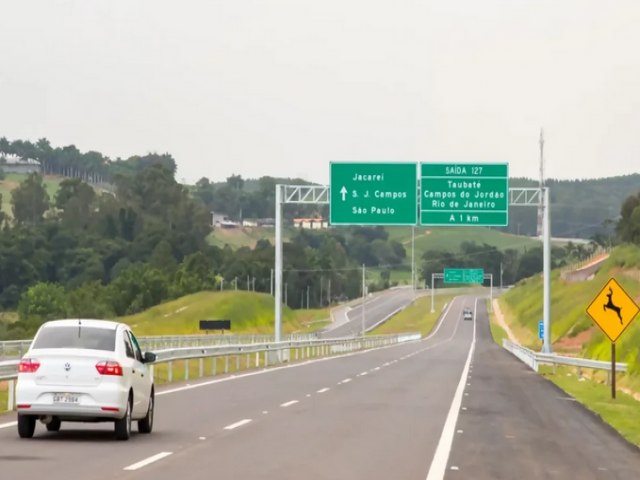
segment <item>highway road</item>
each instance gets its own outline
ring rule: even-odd
[[[395,288],[371,295],[365,300],[364,310],[365,327],[368,332],[379,323],[413,302],[416,294],[412,288]],[[333,312],[334,322],[319,335],[324,338],[331,337],[343,337],[356,335],[360,335],[362,331],[362,323],[363,313],[362,302],[336,308]]]
[[[159,390],[155,431],[149,436],[135,434],[129,442],[115,442],[110,425],[63,424],[61,433],[51,434],[39,425],[33,440],[18,440],[12,414],[0,418],[0,476],[11,480],[42,478],[57,480],[76,478],[186,480],[208,478],[235,479],[459,479],[635,478],[640,470],[640,455],[614,432],[491,341],[484,301],[460,296],[446,310],[432,335],[422,341],[229,377],[222,377],[191,384],[176,384]],[[462,307],[478,305],[475,322],[461,320]]]

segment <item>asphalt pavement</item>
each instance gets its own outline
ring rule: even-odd
[[[361,334],[363,326],[367,332],[413,302],[416,297],[416,292],[411,288],[402,287],[383,291],[367,297],[363,307],[362,302],[356,302],[334,309],[333,313],[334,323],[325,329],[320,336],[324,338],[348,337]]]
[[[458,297],[447,309],[433,334],[424,340],[381,349],[186,384],[176,384],[159,389],[155,430],[151,435],[135,434],[128,443],[114,441],[111,424],[84,425],[63,423],[60,433],[49,433],[39,424],[32,440],[19,440],[14,423],[15,415],[0,417],[0,476],[13,480],[43,478],[50,480],[87,479],[129,479],[186,480],[206,478],[233,479],[433,479],[440,467],[447,479],[637,478],[640,467],[639,453],[594,417],[551,385],[526,369],[519,361],[493,344],[488,332],[486,311],[473,297]],[[478,305],[476,322],[461,320],[462,307]]]

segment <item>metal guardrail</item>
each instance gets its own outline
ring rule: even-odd
[[[514,343],[507,339],[503,339],[503,347],[531,368],[537,372],[539,369],[539,365],[564,365],[576,367],[611,371],[611,362],[588,359],[535,352],[523,346]],[[616,371],[627,372],[627,363],[616,362]]]
[[[217,358],[224,357],[224,373],[229,373],[229,357],[235,357],[236,363],[236,370],[240,370],[241,357],[245,357],[245,368],[258,368],[297,360],[343,354],[356,351],[382,347],[421,339],[421,333],[324,339],[292,339],[280,342],[245,343],[241,344],[223,345],[194,346],[156,350],[157,359],[152,365],[167,364],[167,380],[170,384],[174,379],[174,373],[173,362],[189,360],[199,360],[199,376],[204,377],[204,360],[208,358],[213,359],[212,368],[212,374],[216,375]],[[9,381],[8,410],[13,410],[15,380],[17,379],[19,359],[0,361],[0,381]],[[183,380],[189,380],[189,362],[185,362]]]
[[[257,334],[255,335],[184,335],[162,336],[146,336],[138,337],[139,344],[143,350],[154,350],[174,348],[220,345],[264,343],[274,341],[274,336],[265,334],[261,335]],[[23,340],[0,341],[0,360],[19,358],[27,351],[32,341],[33,340]],[[301,340],[317,338],[316,334],[292,334],[283,338],[287,341],[290,340]]]

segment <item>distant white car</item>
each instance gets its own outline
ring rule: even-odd
[[[469,308],[465,308],[463,312],[463,319],[466,320],[473,320],[473,313],[471,309]]]
[[[30,348],[21,360],[16,388],[16,403],[18,411],[18,433],[21,438],[31,438],[34,434],[37,418],[46,425],[47,430],[54,432],[60,429],[62,421],[79,422],[91,422],[114,421],[116,439],[126,440],[130,437],[132,420],[137,420],[139,433],[150,433],[153,427],[154,413],[154,385],[149,366],[157,357],[149,351],[143,355],[135,337],[127,325],[110,321],[76,319],[51,321],[42,325],[35,336]]]

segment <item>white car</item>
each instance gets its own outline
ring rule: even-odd
[[[139,433],[148,433],[152,431],[154,415],[154,387],[152,375],[148,364],[156,360],[155,354],[148,352],[143,355],[135,337],[127,325],[110,321],[76,319],[50,321],[40,327],[28,351],[21,360],[16,388],[16,404],[18,412],[18,433],[21,438],[32,438],[38,418],[44,423],[48,431],[59,431],[62,421],[79,422],[91,422],[114,421],[116,439],[126,440],[130,437],[132,420],[137,420]]]

